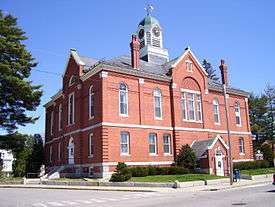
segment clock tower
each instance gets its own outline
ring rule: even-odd
[[[138,38],[140,42],[140,58],[145,61],[161,65],[162,64],[169,61],[168,52],[168,50],[163,48],[163,42],[162,29],[157,19],[151,16],[150,12],[153,8],[149,5],[147,9],[147,14],[141,22],[139,23],[137,31]]]

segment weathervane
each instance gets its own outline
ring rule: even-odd
[[[154,7],[150,4],[148,4],[146,8],[143,8],[146,10],[148,17],[150,14],[154,9]]]

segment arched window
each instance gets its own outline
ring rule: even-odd
[[[75,119],[74,116],[74,109],[75,111],[74,107],[75,103],[74,102],[74,92],[70,94],[69,93],[68,102],[68,125],[70,125],[74,124]]]
[[[240,106],[239,102],[236,102],[234,107],[235,111],[236,123],[237,126],[241,126],[241,115]]]
[[[127,116],[128,114],[128,89],[126,84],[124,83],[120,83],[119,88],[119,111],[121,116]]]
[[[76,76],[74,75],[73,74],[70,78],[69,82],[69,86],[73,85],[76,81]]]
[[[219,108],[219,104],[217,99],[215,98],[213,101],[213,105],[214,119],[215,124],[220,124],[220,119]]]
[[[162,117],[162,97],[160,89],[155,89],[154,92],[154,110],[155,118],[157,119],[161,119]]]
[[[91,86],[89,90],[89,117],[90,119],[94,118],[95,111],[94,108],[94,93],[93,86]]]

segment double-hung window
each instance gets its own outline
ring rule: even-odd
[[[244,154],[245,153],[244,146],[244,141],[243,137],[240,137],[239,140],[239,152],[240,154]]]
[[[119,111],[121,116],[127,116],[128,114],[128,89],[126,84],[125,83],[121,83],[119,86]]]
[[[61,142],[59,142],[58,145],[58,160],[61,160]]]
[[[52,145],[50,145],[49,150],[49,161],[52,162],[53,152]]]
[[[197,91],[191,92],[187,92],[183,89],[181,90],[185,92],[183,92],[181,98],[181,102],[182,114],[183,120],[187,121],[196,122],[202,122],[202,104],[200,92],[195,92]]]
[[[120,137],[120,154],[123,155],[128,155],[130,154],[129,150],[130,152],[129,141],[129,133],[127,132],[121,132]]]
[[[74,101],[74,93],[70,93],[72,94],[69,94],[68,103],[68,125],[70,125],[74,124],[74,104],[75,106]]]
[[[161,91],[159,89],[155,89],[154,92],[154,108],[155,118],[157,119],[161,119],[162,117],[162,100]]]
[[[241,117],[240,106],[239,102],[236,102],[234,107],[236,120],[236,124],[237,126],[241,126]]]
[[[157,135],[154,133],[150,133],[149,136],[149,154],[154,155],[158,154],[157,153]]]
[[[214,123],[216,124],[220,124],[220,117],[219,108],[219,104],[217,99],[214,99],[213,101],[213,105],[214,119]]]
[[[93,118],[95,113],[94,108],[94,95],[93,86],[91,86],[89,90],[89,118],[91,119]]]
[[[171,154],[171,138],[170,134],[164,134],[163,137],[163,146],[164,154]]]
[[[54,111],[51,112],[50,121],[50,135],[53,135],[53,131],[54,121]]]
[[[94,153],[94,140],[93,133],[91,133],[90,135],[89,133],[88,148],[88,157],[93,157]]]

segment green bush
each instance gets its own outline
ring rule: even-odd
[[[267,143],[263,143],[265,144],[262,144],[260,149],[263,154],[264,161],[265,160],[267,160],[269,162],[269,166],[273,166],[273,158],[272,147]]]
[[[135,177],[144,177],[148,175],[149,173],[149,168],[147,167],[132,167],[134,168],[129,168],[129,172],[130,171],[132,176]]]
[[[115,173],[113,173],[110,179],[111,182],[123,182],[128,180],[131,179],[132,176],[131,173],[127,167],[128,166],[124,163],[119,162],[116,168],[116,169]]]
[[[269,166],[269,162],[266,160],[258,160],[254,161],[240,162],[234,163],[234,169],[247,170],[251,169],[268,168]]]
[[[176,165],[182,167],[189,169],[194,170],[194,169],[196,165],[196,157],[195,153],[191,147],[187,144],[182,146],[179,153],[176,157]]]

